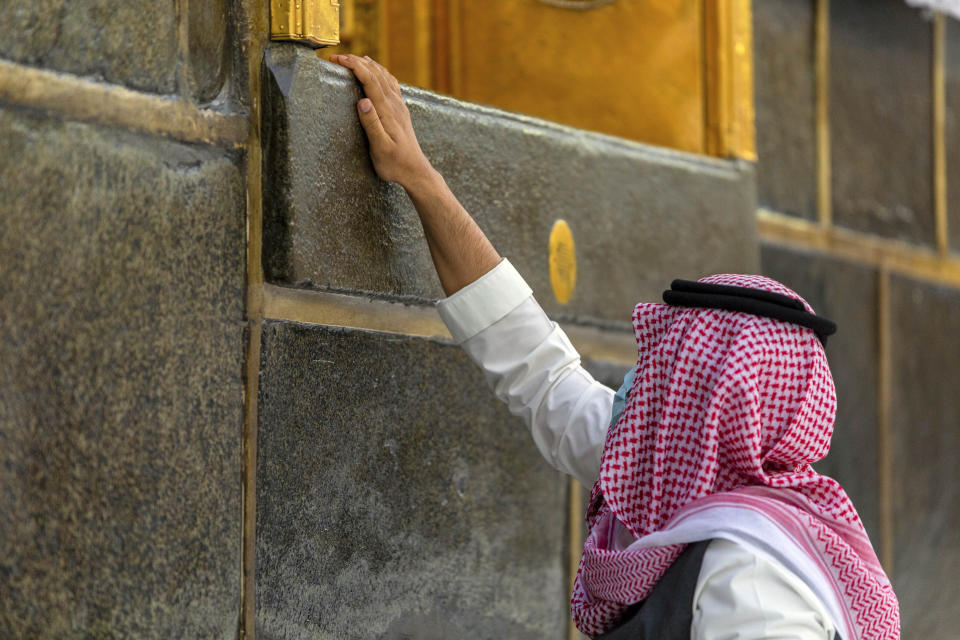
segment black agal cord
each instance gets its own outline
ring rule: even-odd
[[[713,284],[677,279],[671,283],[671,289],[663,292],[663,299],[667,304],[677,306],[711,308],[743,312],[793,323],[812,329],[825,346],[827,337],[836,332],[837,327],[835,323],[825,318],[809,313],[799,300],[777,293],[745,287]]]

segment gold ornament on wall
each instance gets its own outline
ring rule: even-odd
[[[548,257],[550,280],[555,298],[562,304],[568,303],[572,296],[576,283],[576,277],[577,273],[575,244],[572,232],[566,221],[560,219],[555,222],[552,228],[549,239],[549,253]]]
[[[271,0],[270,9],[271,39],[295,41],[315,48],[338,45],[340,41],[340,5],[338,0]]]

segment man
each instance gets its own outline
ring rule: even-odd
[[[548,319],[517,272],[502,259],[421,152],[396,79],[370,58],[334,55],[333,60],[353,71],[366,93],[357,106],[377,175],[403,185],[418,211],[446,298],[437,305],[453,336],[484,371],[495,393],[527,421],[538,449],[550,463],[593,489],[586,519],[590,527],[572,600],[573,619],[584,633],[609,640],[632,638],[756,639],[772,638],[869,640],[900,637],[897,601],[850,500],[834,480],[818,475],[809,465],[827,453],[836,409],[834,389],[822,344],[833,328],[792,291],[771,280],[755,276],[713,276],[697,282],[675,281],[663,304],[639,303],[634,314],[639,360],[616,395],[580,368],[579,358],[560,328]]]

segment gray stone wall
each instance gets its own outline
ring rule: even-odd
[[[266,46],[267,3],[183,0],[162,3],[7,0],[0,10],[0,438],[0,638],[554,638],[567,633],[570,556],[583,532],[570,510],[584,495],[543,463],[518,420],[496,403],[462,352],[422,320],[440,293],[415,213],[401,190],[374,178],[353,106],[359,92],[349,75],[296,45]],[[406,93],[424,148],[500,250],[516,264],[550,314],[581,339],[589,370],[614,387],[630,360],[629,315],[637,299],[655,300],[670,279],[726,271],[762,271],[794,287],[842,328],[827,347],[841,402],[833,448],[819,467],[847,487],[890,571],[904,607],[904,637],[949,638],[959,623],[949,604],[957,597],[957,406],[958,218],[956,145],[946,144],[947,208],[939,217],[933,188],[932,23],[896,2],[832,2],[828,122],[818,122],[814,2],[755,2],[759,164],[699,157],[583,132],[410,89]],[[571,225],[577,248],[578,284],[569,304],[554,300],[547,271],[549,228],[561,217]],[[959,29],[946,22],[946,139],[957,139]],[[822,220],[818,126],[829,129],[833,222]],[[388,329],[393,315],[403,315],[404,333],[368,332],[365,317]],[[756,226],[757,203],[788,221]]]
[[[262,638],[521,638],[560,638],[566,630],[566,479],[546,464],[531,443],[526,429],[489,392],[481,374],[455,344],[286,322],[270,322],[264,327],[260,395],[257,546],[258,636]]]
[[[960,572],[960,538],[957,534],[957,525],[960,520],[960,470],[954,461],[960,446],[960,405],[955,387],[960,377],[960,343],[956,338],[960,331],[960,291],[903,278],[893,278],[890,289],[891,328],[894,337],[891,354],[891,402],[893,426],[892,461],[896,474],[893,484],[893,579],[902,603],[904,637],[951,638],[960,624],[960,613],[955,606]]]
[[[0,284],[0,580],[0,638],[237,638],[241,596],[241,443],[244,417],[243,368],[245,353],[245,152],[231,143],[205,144],[235,111],[226,97],[233,22],[226,2],[109,2],[102,0],[2,3],[0,40]],[[180,111],[205,124],[184,140],[182,123],[164,121],[173,100],[181,100]],[[145,107],[142,114],[113,123],[109,114]],[[198,108],[221,97],[216,112]]]
[[[815,53],[813,0],[767,0],[754,3],[755,102],[757,135],[757,177],[759,205],[807,219],[815,219],[817,212],[817,145]]]
[[[105,637],[234,636],[238,581],[240,388],[243,356],[242,293],[243,197],[236,155],[10,109],[0,109],[0,174],[7,176],[2,201],[0,320],[3,332],[0,378],[0,423],[2,430],[0,545],[3,549],[0,618],[0,636],[59,637],[80,632]]]
[[[865,232],[930,245],[934,243],[932,88],[932,27],[920,12],[902,2],[861,0],[830,3],[830,114],[833,217],[839,225]]]

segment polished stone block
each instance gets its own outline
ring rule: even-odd
[[[811,0],[765,0],[753,4],[754,20],[754,68],[756,115],[758,204],[763,207],[809,219],[817,218],[817,163],[815,54],[814,43],[815,2]]]
[[[544,463],[522,422],[496,400],[479,371],[456,345],[393,335],[268,320],[263,329],[259,408],[257,503],[257,637],[273,639],[340,638],[484,638],[551,639],[564,635],[569,615],[566,570],[567,478]]]
[[[753,175],[749,165],[684,154],[575,130],[533,119],[464,103],[411,88],[404,90],[425,152],[500,251],[513,262],[529,282],[548,313],[564,318],[596,318],[628,323],[636,301],[656,298],[673,277],[698,277],[711,272],[751,272],[756,266]],[[372,171],[355,108],[359,93],[350,73],[296,46],[274,46],[267,51],[264,72],[264,265],[268,280],[283,285],[363,292],[426,302],[442,296],[417,216],[400,186],[379,181]],[[555,302],[549,280],[547,238],[556,219],[566,219],[572,230],[577,252],[577,286],[568,305]]]
[[[848,0],[830,3],[830,117],[833,217],[836,224],[859,231],[929,246],[934,242],[931,53],[932,49],[932,24],[919,11],[897,0]]]
[[[801,252],[766,243],[761,250],[762,273],[783,283],[804,297],[817,312],[838,323],[838,332],[828,339],[826,350],[837,393],[838,409],[831,449],[826,458],[815,465],[817,470],[838,480],[851,497],[876,547],[881,543],[879,519],[878,380],[879,357],[877,351],[878,340],[877,275],[870,268],[812,253]]]
[[[93,77],[143,91],[168,94],[176,91],[177,41],[176,7],[173,2],[96,0],[5,0],[0,7],[3,17],[0,29],[0,56],[29,65]]]
[[[902,607],[902,638],[955,638],[960,624],[960,610],[955,605],[960,592],[960,485],[960,396],[957,392],[960,374],[960,291],[896,277],[891,279],[891,388],[893,524],[894,537],[892,581]]]
[[[236,638],[240,590],[240,450],[242,425],[244,193],[238,157],[222,150],[183,144],[14,110],[0,109],[0,295],[0,622],[1,638]]]

